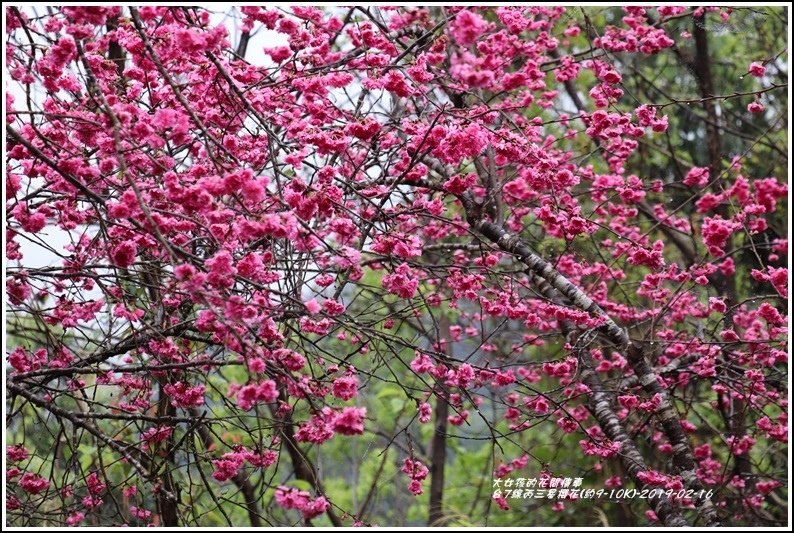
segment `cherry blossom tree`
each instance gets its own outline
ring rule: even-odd
[[[9,525],[396,525],[590,525],[597,515],[605,525],[786,525],[788,460],[787,10],[710,7],[224,7],[7,7],[6,16],[6,516]]]

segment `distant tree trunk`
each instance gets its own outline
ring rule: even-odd
[[[115,40],[110,40],[108,44],[108,60],[114,63],[119,77],[119,84],[123,83],[125,66],[126,64],[126,53],[119,43]],[[118,17],[112,17],[107,20],[106,26],[108,31],[114,31],[118,29],[119,19]]]
[[[428,525],[433,526],[442,525],[444,519],[443,504],[444,477],[447,447],[447,433],[449,408],[447,391],[440,379],[436,396],[434,431],[430,453],[430,474],[431,478]],[[443,315],[439,321],[440,336],[445,342],[445,350],[447,355],[452,355],[451,344],[452,340],[449,336],[449,319]]]
[[[295,438],[293,424],[291,416],[287,415],[283,421],[281,433],[284,440],[284,444],[292,462],[296,478],[307,482],[311,484],[317,494],[325,494],[316,469],[306,454],[299,446]],[[326,512],[332,524],[336,527],[342,527],[343,525],[340,519],[330,506]],[[281,400],[287,400],[286,394],[282,391]]]
[[[173,477],[171,473],[174,457],[173,447],[174,443],[173,435],[171,435],[167,441],[166,446],[167,453],[165,471],[162,475],[162,485],[166,490],[165,492],[161,491],[157,493],[157,503],[162,523],[161,526],[174,527],[179,525],[177,509],[178,502],[171,499],[169,495],[176,495],[174,488]],[[160,399],[158,405],[158,417],[173,418],[176,414],[176,409],[168,400],[163,389],[167,378],[164,378],[160,380],[159,391]]]
[[[722,170],[722,155],[719,122],[714,102],[708,98],[714,96],[713,82],[708,44],[708,37],[705,24],[705,15],[694,18],[693,33],[696,50],[694,68],[699,84],[701,95],[704,99],[703,107],[709,119],[706,125],[707,144],[711,177],[713,181],[712,188],[715,194],[720,194],[723,189],[721,174]],[[746,435],[745,418],[746,404],[741,398],[735,398],[731,395],[721,395],[719,402],[729,433],[737,441]],[[729,311],[725,313],[724,322],[727,329],[733,327],[733,314],[731,310],[737,302],[736,291],[736,277],[727,276],[718,271],[714,275],[714,286],[724,298]],[[735,455],[734,475],[743,475],[751,472],[751,466],[747,455]],[[723,350],[723,360],[726,364],[727,371],[732,379],[741,378],[740,374],[732,370]],[[727,206],[723,205],[717,208],[717,212],[724,218],[730,217]],[[733,238],[732,235],[727,244],[727,249],[733,249]]]

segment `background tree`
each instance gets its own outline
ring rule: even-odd
[[[768,8],[358,7],[233,8],[222,14],[202,7],[8,7],[6,131],[7,447],[6,514],[9,525],[409,525],[786,525],[788,415],[787,9]]]

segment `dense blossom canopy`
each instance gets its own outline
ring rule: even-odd
[[[391,525],[397,523],[543,525],[590,525],[598,513],[608,525],[783,525],[786,521],[788,316],[786,13],[782,8],[368,7],[240,7],[221,14],[204,7],[7,7],[6,83],[7,499],[8,522],[15,525]],[[638,488],[652,498],[588,498],[561,483],[579,477],[582,489]],[[549,496],[521,496],[524,478],[537,478]]]

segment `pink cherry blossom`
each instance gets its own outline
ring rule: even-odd
[[[296,6],[11,6],[6,12],[6,209],[7,377],[6,518],[10,526],[147,525],[201,527],[231,520],[236,525],[378,526],[399,515],[444,525],[452,522],[541,526],[544,520],[588,528],[598,502],[587,489],[663,489],[662,494],[599,507],[604,523],[671,527],[783,525],[788,431],[788,210],[786,34],[777,27],[788,15],[780,5],[751,10],[725,6],[410,5]],[[478,482],[491,492],[484,505],[457,505]]]
[[[765,75],[766,69],[763,64],[757,62],[753,62],[749,65],[748,72],[755,77],[762,77]]]
[[[331,424],[333,431],[342,435],[355,435],[364,433],[364,422],[367,411],[365,407],[346,407],[340,412],[335,415]]]

